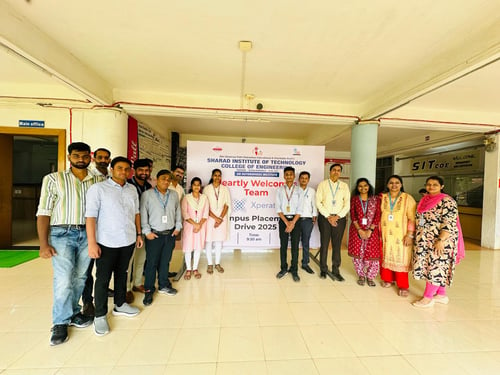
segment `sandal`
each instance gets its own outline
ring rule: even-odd
[[[402,297],[406,297],[410,294],[409,293],[407,289],[399,289],[398,294],[398,295]]]
[[[361,276],[360,276],[357,281],[357,284],[361,286],[364,286],[365,282],[365,277]]]
[[[391,287],[394,284],[391,282],[382,281],[381,284],[382,287],[387,288]]]
[[[213,274],[213,265],[208,265],[207,268],[207,273],[209,274]]]
[[[184,276],[185,281],[186,280],[190,280],[191,278],[191,270],[187,270]]]
[[[373,279],[367,279],[367,283],[369,287],[375,287],[376,285],[376,284]]]
[[[200,274],[197,269],[195,270],[193,270],[194,277],[197,279],[200,279],[202,275],[201,276],[201,272]]]
[[[220,264],[216,264],[215,267],[216,270],[220,273],[224,273],[224,269]]]

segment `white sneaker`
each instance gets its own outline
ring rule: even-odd
[[[110,330],[106,315],[100,317],[95,317],[93,324],[94,324],[94,331],[97,336],[102,336],[107,334]]]
[[[444,304],[446,304],[445,305],[449,303],[449,297],[445,295],[445,296],[436,295],[433,299],[436,302],[434,303]]]
[[[133,317],[139,314],[141,312],[140,311],[137,307],[133,306],[130,305],[125,302],[120,306],[115,305],[114,310],[113,308],[112,314],[116,316],[122,316]]]

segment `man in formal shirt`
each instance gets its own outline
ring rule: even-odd
[[[184,195],[184,189],[182,185],[183,177],[184,179],[185,169],[181,166],[176,166],[173,170],[173,177],[171,180],[171,184],[169,188],[176,191],[178,195],[179,201],[182,201],[182,199]]]
[[[299,185],[303,203],[302,213],[299,220],[301,241],[302,245],[302,269],[311,274],[315,273],[314,272],[309,265],[310,256],[309,255],[311,234],[315,223],[317,219],[317,211],[315,197],[315,190],[311,187],[308,186],[310,178],[310,173],[306,171],[302,171],[299,175]]]
[[[83,305],[82,314],[93,317],[95,314],[95,308],[93,302],[93,289],[94,281],[93,277],[94,259],[91,259],[87,272],[87,279],[82,294],[82,299]],[[96,167],[91,170],[96,175],[101,176],[106,179],[109,175],[108,167],[111,161],[111,152],[104,148],[99,148],[94,151],[93,159]]]
[[[114,280],[114,307],[111,314],[132,317],[140,313],[137,307],[129,305],[126,301],[127,267],[135,247],[141,248],[143,244],[139,208],[139,199],[135,188],[126,181],[131,169],[131,163],[127,158],[119,156],[113,159],[111,163],[111,177],[104,182],[93,185],[87,192],[86,210],[85,214],[89,253],[90,257],[96,259],[95,304],[95,311],[94,328],[96,335],[100,336],[109,333],[109,327],[107,319],[108,305],[108,298],[107,294],[110,280],[113,274]]]
[[[90,259],[88,255],[87,237],[85,229],[85,220],[84,216],[87,190],[102,178],[94,175],[88,168],[91,160],[90,148],[87,144],[80,142],[73,142],[68,147],[68,159],[71,165],[68,170],[49,174],[43,178],[40,199],[37,214],[37,228],[40,245],[40,258],[52,258],[53,274],[53,305],[52,316],[53,324],[50,345],[58,345],[68,340],[68,325],[82,328],[91,324],[93,318],[83,315],[80,311],[79,301],[83,290]]]
[[[142,230],[146,240],[146,256],[145,279],[144,287],[145,289],[145,296],[143,302],[145,306],[151,305],[153,301],[153,296],[155,289],[156,276],[158,271],[158,292],[162,294],[171,295],[177,294],[177,290],[172,285],[168,277],[169,269],[169,265],[175,245],[175,239],[182,227],[182,221],[180,205],[177,193],[169,188],[172,176],[169,170],[161,170],[157,173],[156,180],[156,187],[145,192],[141,197],[140,205]]]
[[[332,246],[332,273],[334,278],[338,281],[345,281],[340,273],[341,257],[340,251],[342,239],[346,224],[346,217],[350,208],[350,192],[347,184],[339,180],[342,170],[342,164],[335,163],[330,168],[330,178],[323,181],[318,185],[316,195],[316,205],[319,212],[318,220],[318,224],[320,232],[320,277],[325,279],[328,269],[327,261],[328,247],[331,240]]]
[[[134,299],[132,291],[144,293],[144,286],[142,282],[146,255],[144,248],[135,248],[128,267],[127,294],[126,293],[127,303],[132,303]],[[142,193],[152,188],[152,185],[148,182],[152,168],[152,161],[150,164],[150,159],[138,159],[134,161],[134,175],[126,181],[135,187],[140,201]]]
[[[294,184],[295,176],[295,169],[289,166],[284,168],[284,174],[285,184],[277,189],[276,194],[276,211],[279,217],[280,255],[280,270],[276,276],[279,279],[285,276],[290,271],[295,282],[301,281],[298,275],[298,253],[300,234],[300,225],[296,225],[299,219],[302,211],[302,198],[298,187]],[[289,238],[291,238],[291,265],[289,271],[287,261],[287,251]]]

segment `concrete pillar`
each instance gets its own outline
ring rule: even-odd
[[[351,189],[353,189],[357,179],[361,177],[367,178],[373,186],[375,186],[376,174],[377,144],[379,121],[362,121],[352,127],[351,132]]]
[[[499,145],[500,138],[499,133],[489,136],[496,144],[494,150],[490,151],[485,150],[483,200],[482,219],[481,242],[481,246],[492,249],[500,249],[500,143]]]

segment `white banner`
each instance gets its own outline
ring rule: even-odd
[[[207,185],[210,179],[212,170],[218,167],[222,172],[222,184],[229,188],[232,200],[231,217],[231,232],[230,241],[224,242],[225,248],[245,248],[250,247],[279,248],[278,218],[275,206],[275,191],[284,184],[283,170],[287,165],[295,168],[297,185],[300,172],[305,171],[309,172],[311,176],[309,186],[315,188],[323,180],[324,168],[324,146],[299,146],[263,144],[224,143],[187,141],[187,185],[188,190],[192,178],[197,177],[201,178],[203,186]],[[319,233],[316,224],[309,244],[313,248],[319,248]]]

